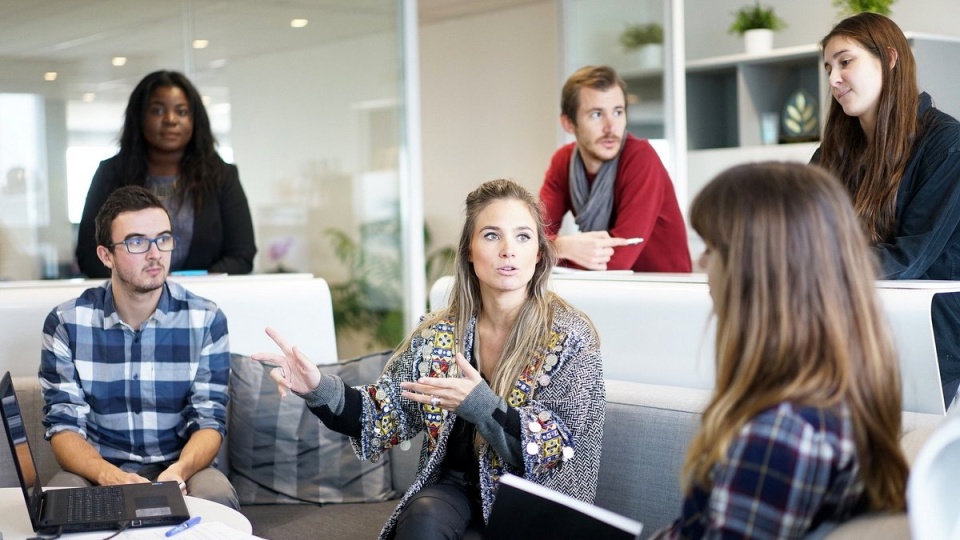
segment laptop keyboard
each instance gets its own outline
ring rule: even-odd
[[[122,517],[124,509],[124,497],[122,489],[117,486],[106,486],[90,489],[72,490],[67,499],[68,507],[68,523],[78,522],[107,521],[118,520]]]

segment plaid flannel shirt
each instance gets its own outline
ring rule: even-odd
[[[137,332],[121,321],[115,307],[110,281],[52,309],[44,324],[39,375],[45,403],[46,439],[63,430],[76,431],[88,440],[106,460],[127,470],[136,471],[144,464],[169,462],[176,459],[191,434],[200,428],[212,428],[225,435],[229,352],[227,319],[214,303],[191,293],[178,284],[168,281],[164,287],[156,310]]]
[[[867,511],[866,493],[860,476],[852,422],[846,405],[831,409],[799,406],[785,402],[762,412],[745,424],[730,445],[725,463],[716,464],[711,472],[713,487],[707,491],[697,485],[685,499],[681,518],[657,536],[663,538],[757,538],[772,539],[801,538],[824,522],[842,522]]]

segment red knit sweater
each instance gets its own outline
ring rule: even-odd
[[[656,152],[648,142],[628,134],[620,158],[614,190],[614,206],[608,231],[611,236],[623,238],[641,237],[645,240],[638,245],[617,247],[606,267],[611,270],[629,269],[639,272],[691,272],[692,265],[687,242],[686,226],[680,211],[672,183]],[[565,212],[573,210],[569,186],[569,169],[574,142],[560,148],[553,156],[540,193],[540,198],[543,203],[547,234],[551,239],[556,236]],[[588,181],[593,182],[595,175],[588,175]],[[576,266],[567,260],[566,265]]]

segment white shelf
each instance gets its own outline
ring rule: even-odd
[[[713,178],[723,170],[739,164],[761,161],[785,161],[808,162],[820,142],[768,145],[760,145],[760,115],[766,111],[780,111],[789,95],[798,88],[806,89],[816,99],[822,126],[826,116],[824,108],[829,106],[830,95],[819,46],[810,45],[776,49],[764,55],[735,54],[686,62],[686,99],[688,146],[686,164],[686,193],[689,201]],[[950,68],[960,56],[960,39],[912,33],[906,33],[916,58],[918,82],[921,90],[930,93],[937,108],[960,117],[960,71]],[[690,252],[696,256],[703,247],[700,238],[690,233]]]
[[[750,54],[742,53],[708,58],[688,61],[686,65],[687,72],[705,71],[726,68],[733,68],[743,64],[758,64],[777,63],[805,59],[820,55],[820,49],[816,44],[796,46],[774,49],[767,53],[761,54]]]

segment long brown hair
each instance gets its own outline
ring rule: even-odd
[[[869,145],[856,117],[847,116],[838,102],[832,98],[821,144],[820,165],[832,172],[843,182],[852,197],[854,208],[863,230],[873,244],[889,238],[894,233],[896,195],[909,159],[918,126],[917,113],[919,97],[914,56],[901,29],[890,18],[874,13],[861,13],[839,22],[820,42],[822,50],[834,37],[844,37],[855,41],[881,62],[882,84],[873,141]],[[891,68],[891,49],[896,51],[896,64]]]
[[[497,395],[506,398],[532,354],[537,348],[545,346],[546,330],[552,325],[553,306],[562,301],[547,288],[548,279],[555,262],[555,253],[545,233],[539,202],[525,188],[510,180],[499,179],[486,182],[468,195],[466,201],[466,215],[457,250],[454,281],[448,307],[431,313],[397,349],[396,357],[409,347],[412,336],[442,319],[453,319],[456,323],[456,335],[455,352],[463,352],[468,323],[472,317],[479,315],[483,307],[478,278],[469,260],[471,243],[479,214],[491,203],[502,200],[517,200],[525,204],[535,222],[539,255],[533,275],[527,287],[527,298],[509,335],[494,373],[490,375],[490,386]]]
[[[907,466],[898,443],[901,421],[901,386],[896,354],[875,296],[875,265],[847,197],[837,180],[819,167],[782,163],[763,163],[739,166],[721,173],[695,197],[690,211],[692,225],[720,263],[719,279],[711,285],[716,321],[716,390],[685,459],[683,485],[688,492],[694,484],[710,487],[710,468],[725,460],[730,443],[745,423],[762,411],[784,401],[823,408],[845,404],[851,413],[861,474],[872,509],[904,509]]]

